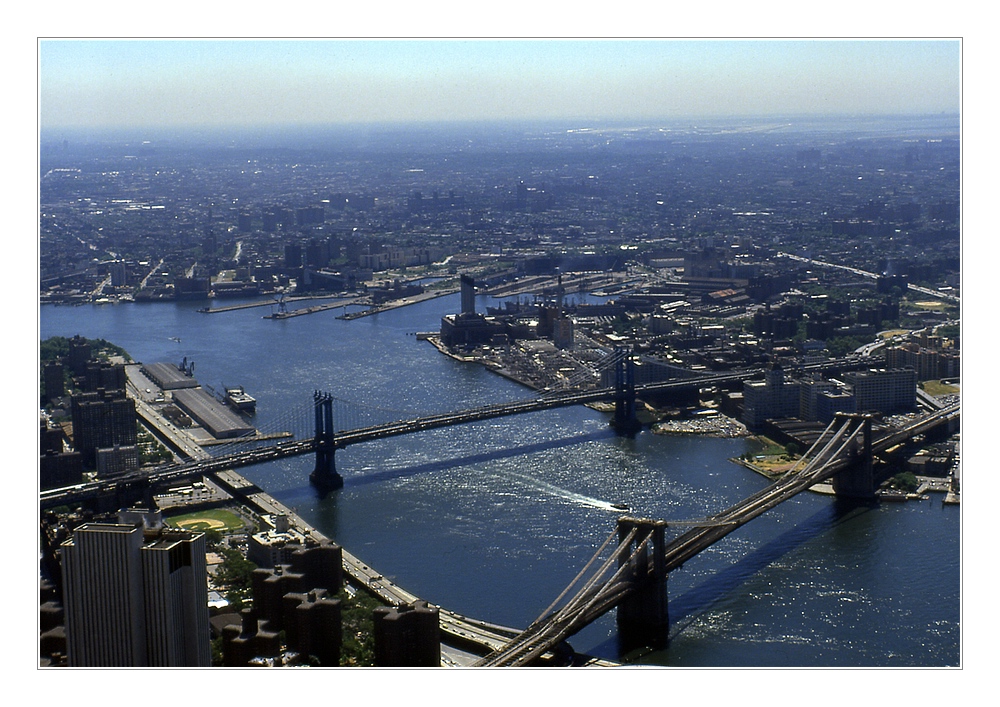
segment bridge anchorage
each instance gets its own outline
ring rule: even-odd
[[[632,351],[628,348],[618,348],[615,352],[615,375],[614,416],[611,422],[612,426],[620,435],[633,436],[642,429],[642,425],[636,416],[635,366]]]
[[[323,495],[329,492],[343,487],[343,479],[335,469],[334,454],[336,446],[334,434],[333,409],[332,405],[333,399],[332,394],[314,391],[315,425],[315,442],[316,465],[310,476],[310,480],[314,487]]]

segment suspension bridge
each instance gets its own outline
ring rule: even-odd
[[[761,374],[762,370],[694,377],[636,386],[632,353],[620,348],[607,356],[594,367],[582,370],[565,380],[559,388],[541,391],[530,399],[496,403],[457,411],[418,415],[340,400],[329,393],[315,391],[311,403],[286,412],[270,423],[276,430],[292,431],[284,436],[275,432],[256,433],[209,446],[185,444],[182,450],[187,459],[105,480],[42,492],[41,499],[42,509],[141,486],[160,485],[207,474],[309,454],[316,455],[316,465],[309,479],[323,493],[341,487],[344,481],[335,468],[335,451],[351,445],[451,426],[575,405],[605,402],[614,403],[613,427],[623,434],[634,434],[640,427],[635,414],[636,399],[639,394],[690,390],[740,381]],[[145,404],[137,401],[137,409],[151,418],[155,417]]]
[[[550,654],[575,633],[612,609],[617,609],[619,630],[648,645],[665,636],[668,623],[666,584],[668,573],[749,521],[813,485],[830,479],[838,496],[872,498],[878,485],[873,468],[873,456],[957,419],[961,410],[958,404],[938,408],[901,427],[873,432],[871,415],[841,415],[831,422],[793,469],[772,484],[735,505],[706,518],[682,521],[624,517],[565,591],[522,634],[494,637],[478,666],[524,666]],[[112,479],[41,493],[41,509],[111,495],[118,504],[129,494],[150,493],[153,486],[299,455],[315,454],[316,464],[310,479],[324,493],[344,483],[334,467],[334,451],[354,444],[460,424],[594,402],[614,402],[613,426],[626,435],[638,430],[634,409],[637,395],[736,382],[763,373],[757,370],[639,385],[635,383],[631,351],[620,350],[607,357],[599,369],[585,371],[558,390],[548,390],[529,400],[506,402],[451,412],[399,418],[398,411],[379,411],[388,421],[374,421],[371,410],[359,414],[357,407],[316,390],[310,405],[278,421],[279,425],[294,422],[300,428],[311,426],[311,437],[263,442],[240,440],[212,447],[213,454],[196,447],[188,460]],[[670,528],[680,533],[668,542],[666,535]],[[610,377],[614,385],[599,385]]]
[[[487,667],[524,666],[531,663],[610,610],[617,608],[619,630],[648,645],[662,640],[668,627],[667,577],[670,572],[749,521],[813,485],[832,479],[835,491],[845,495],[873,495],[877,486],[873,477],[872,456],[958,417],[959,407],[955,405],[933,413],[873,440],[871,415],[843,415],[833,420],[795,467],[768,486],[736,504],[709,517],[691,521],[670,521],[620,517],[614,530],[563,593],[525,631],[474,664]],[[667,542],[666,530],[673,527],[683,530],[679,536]]]
[[[700,375],[654,383],[636,384],[634,359],[630,350],[620,347],[592,367],[580,370],[556,388],[543,390],[530,399],[496,403],[457,411],[420,415],[342,400],[326,392],[315,391],[311,402],[279,415],[269,424],[272,429],[205,446],[183,441],[183,435],[172,435],[186,459],[108,479],[44,491],[40,495],[41,509],[113,495],[124,503],[140,489],[149,494],[153,486],[161,486],[207,474],[311,454],[317,459],[309,480],[323,494],[344,485],[335,465],[335,451],[351,445],[446,427],[570,406],[603,402],[615,404],[611,425],[621,434],[634,434],[641,426],[636,419],[636,401],[639,396],[698,390],[704,387],[737,383],[764,374],[763,368],[720,374]],[[138,412],[149,422],[159,418],[147,404],[136,400]]]

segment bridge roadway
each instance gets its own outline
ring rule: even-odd
[[[107,493],[124,484],[174,482],[202,474],[243,467],[316,452],[315,438],[280,441],[274,444],[212,457],[196,445],[184,442],[182,433],[171,434],[172,430],[162,428],[164,424],[157,421],[158,416],[137,400],[137,410],[144,419],[152,419],[163,434],[192,460],[164,465],[151,470],[142,470],[111,479],[42,492],[40,498],[42,509],[77,501],[88,500]],[[334,445],[338,448],[369,441],[459,424],[580,404],[584,404],[613,399],[617,393],[614,387],[581,392],[553,393],[540,397],[522,401],[489,405],[471,409],[398,421],[351,430],[335,434]],[[708,376],[637,386],[636,392],[681,389],[743,379],[761,374],[761,369],[736,373]]]
[[[115,478],[42,492],[39,506],[43,509],[78,501],[89,500],[111,492],[123,485],[146,483],[152,484],[180,481],[202,474],[243,467],[316,452],[315,438],[300,440],[287,440],[264,446],[210,458],[202,449],[190,444],[180,444],[182,451],[195,458],[183,462],[164,465],[150,470],[141,470]],[[490,405],[459,411],[398,421],[336,433],[334,441],[335,449],[354,444],[454,425],[581,404],[613,400],[618,393],[615,387],[587,391],[553,392],[528,400]],[[635,386],[636,394],[688,389],[745,380],[761,375],[764,369],[756,368],[732,373],[707,375]],[[860,359],[808,366],[807,370],[835,367],[863,367],[868,365]],[[146,420],[142,406],[138,406],[140,414]],[[147,416],[156,419],[155,412]]]
[[[857,461],[850,451],[850,442],[863,431],[860,424],[848,435],[848,429],[853,424],[849,420],[832,436],[823,435],[813,448],[822,442],[826,445],[799,471],[787,474],[772,484],[725,510],[701,521],[676,523],[680,526],[695,526],[664,546],[662,558],[648,557],[648,573],[657,562],[663,572],[668,573],[738,528],[814,484],[827,480]],[[603,584],[593,583],[571,600],[563,609],[549,613],[547,617],[536,622],[503,649],[479,661],[476,666],[525,666],[616,606],[635,591],[635,583],[617,574],[610,581]],[[873,453],[885,450],[959,416],[960,405],[955,404],[924,416],[871,442]],[[658,521],[665,526],[671,526],[670,521]]]
[[[844,265],[794,255],[789,253],[779,252],[778,256],[787,258],[812,265],[837,269],[847,271],[866,278],[877,280],[880,276],[879,274]],[[919,286],[912,284],[908,284],[908,289],[922,294],[940,299],[944,299],[959,305],[960,301],[960,297],[947,292],[943,292]]]

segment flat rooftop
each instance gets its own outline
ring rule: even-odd
[[[186,388],[197,388],[199,384],[197,380],[181,371],[176,364],[159,362],[144,365],[141,370],[146,375],[159,387],[164,390],[174,390]]]
[[[229,438],[251,434],[256,431],[254,427],[232,412],[214,397],[198,387],[197,389],[176,389],[173,394],[173,400],[216,438]]]

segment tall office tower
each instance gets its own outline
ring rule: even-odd
[[[461,314],[475,314],[475,280],[470,276],[462,274],[460,279],[461,295]]]
[[[119,523],[86,523],[75,530],[72,537],[61,545],[62,568],[68,664],[72,666],[102,667],[206,667],[210,665],[210,631],[208,621],[205,534],[166,528],[159,521],[158,514],[150,514],[137,522],[135,511],[120,514]]]

